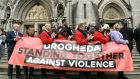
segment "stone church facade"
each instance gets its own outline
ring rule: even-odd
[[[21,27],[21,31],[24,32],[28,26],[34,26],[36,31],[40,31],[42,26],[46,23],[53,20],[54,24],[57,23],[55,24],[61,25],[63,19],[66,19],[68,24],[71,26],[74,26],[80,23],[84,23],[88,24],[92,22],[97,22],[98,24],[100,23],[102,24],[107,23],[111,26],[116,23],[120,23],[121,25],[121,21],[125,19],[126,20],[129,22],[129,26],[135,29],[140,21],[140,0],[0,0],[0,25],[7,31],[12,29],[12,25],[15,21],[16,22],[20,23]]]

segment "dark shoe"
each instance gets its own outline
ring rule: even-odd
[[[8,79],[13,79],[12,76],[8,76]]]
[[[122,78],[125,79],[129,79],[126,77]]]
[[[27,76],[24,76],[23,79],[31,79]]]
[[[16,76],[16,79],[25,79],[21,76]]]
[[[88,79],[85,77],[80,77],[80,79]]]
[[[42,79],[48,79],[43,77],[42,77]]]
[[[129,79],[127,77],[123,76],[122,77],[118,77],[118,79]]]
[[[30,76],[27,78],[32,79],[36,79],[35,76],[28,75]]]
[[[65,75],[61,74],[59,79],[66,79]]]

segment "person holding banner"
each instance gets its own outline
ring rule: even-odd
[[[94,35],[93,41],[97,41],[103,44],[107,44],[105,43],[109,42],[109,34],[110,32],[108,28],[99,26],[95,26],[96,31],[94,32],[93,33],[93,37]],[[99,77],[105,74],[103,73],[105,72],[97,72],[97,77]],[[108,30],[107,31],[107,29],[108,29]]]
[[[104,30],[103,30],[101,26],[96,26],[95,28],[96,30],[93,34],[94,37],[93,41],[98,41],[103,44],[107,43],[108,41],[109,43],[109,32],[108,32]]]
[[[70,32],[68,31],[69,29],[65,27],[63,27],[58,35],[57,34],[56,40],[71,40],[72,38],[73,37],[68,34]],[[65,75],[65,71],[61,70],[62,71],[59,70],[54,72],[57,74],[58,74],[59,78],[60,79],[66,79]]]
[[[85,32],[86,26],[85,27],[84,23],[80,23],[77,28],[77,31],[75,31],[74,36],[74,40],[75,40],[77,44],[81,45],[85,45],[89,43],[87,42],[93,39],[93,36],[91,35],[87,35],[86,30]],[[85,72],[80,72],[80,79],[87,79],[89,73]]]
[[[124,44],[128,44],[129,43],[128,40],[124,40],[123,35],[119,32],[120,30],[120,25],[119,24],[115,24],[113,27],[113,29],[111,33],[111,40],[117,42],[115,43]],[[128,79],[124,74],[124,73],[125,72],[121,71],[119,72],[118,73],[118,79]]]
[[[24,73],[25,79],[34,79],[34,74],[33,71],[34,73],[34,68],[32,67],[28,67],[24,66],[23,69],[24,67]],[[33,26],[29,26],[27,30],[27,33],[24,35],[22,36],[29,38],[29,37],[33,37],[37,38],[38,36],[35,35],[35,30]],[[29,73],[29,74],[28,75],[28,73]]]
[[[84,23],[80,23],[77,28],[77,31],[75,31],[74,36],[74,40],[75,40],[77,44],[82,45],[87,44],[89,40],[93,39],[93,36],[91,35],[87,35],[87,32],[85,31],[86,29],[86,25],[85,27]]]
[[[72,38],[73,37],[69,35],[68,32],[69,29],[65,27],[63,28],[62,29],[58,35],[57,35],[56,39],[59,40],[71,40]]]
[[[20,28],[19,24],[13,24],[13,31],[10,31],[6,33],[6,40],[8,48],[8,60],[9,60],[11,56],[17,41],[19,41],[23,35],[19,32]],[[8,79],[12,79],[13,73],[13,65],[9,64],[8,67]],[[17,79],[21,79],[22,75],[21,77],[21,73],[20,66],[17,66],[16,64],[16,77]]]
[[[51,35],[52,29],[51,28],[51,24],[45,24],[45,25],[44,29],[40,35],[41,36],[39,36],[42,41],[43,44],[48,44],[52,43],[54,39],[56,36],[57,35],[53,32]],[[46,69],[42,68],[41,71],[41,75],[42,79],[47,79],[46,74]]]

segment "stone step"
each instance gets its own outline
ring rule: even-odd
[[[136,53],[134,52],[138,53],[137,49],[133,49],[132,52],[133,52]]]
[[[135,55],[131,57],[133,58],[131,59],[140,58],[140,56],[136,55]]]
[[[140,56],[140,54],[138,53],[134,53],[136,54],[132,54],[132,56]]]
[[[109,79],[117,79],[116,75],[105,75],[101,76],[98,76],[98,78]],[[79,79],[79,75],[67,75],[65,76],[69,79]],[[58,76],[54,75],[48,75],[48,79],[59,79]],[[97,79],[97,76],[93,75],[89,75],[89,77],[88,75],[89,79]],[[40,76],[41,75],[36,75],[36,77],[35,75],[36,79],[41,79]],[[7,76],[2,76],[3,79],[7,79]],[[15,75],[14,78],[15,79]],[[1,79],[1,76],[0,78]]]
[[[125,72],[126,75],[139,75],[140,77],[140,72],[136,71],[132,71],[134,72]]]
[[[8,65],[6,64],[1,64],[0,66],[0,70],[3,72],[7,72]],[[140,71],[140,64],[134,64],[134,69],[135,67],[134,71]],[[39,72],[38,71],[40,72],[40,68],[35,68],[35,72]],[[15,70],[15,65],[14,67],[14,72]],[[23,70],[22,66],[21,69]]]
[[[140,64],[140,59],[133,59],[133,62],[139,62]]]

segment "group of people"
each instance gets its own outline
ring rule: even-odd
[[[6,33],[4,31],[1,27],[0,30],[0,52],[3,48],[4,49],[5,44],[7,44],[8,52],[8,61],[11,56],[15,46],[16,42],[22,38],[20,37],[26,37],[39,38],[41,39],[43,44],[49,44],[53,42],[55,40],[65,40],[76,41],[76,43],[80,45],[84,45],[88,44],[88,42],[98,41],[99,42],[105,44],[110,41],[113,41],[117,43],[124,44],[128,45],[129,48],[132,53],[133,45],[133,38],[135,38],[138,51],[140,52],[140,41],[139,43],[140,37],[140,24],[139,27],[133,33],[133,29],[129,28],[127,23],[123,23],[123,27],[121,29],[121,25],[116,23],[111,29],[108,24],[105,24],[103,27],[99,25],[97,27],[96,23],[92,23],[88,25],[87,27],[85,23],[81,23],[73,29],[72,29],[65,24],[61,27],[55,28],[49,23],[47,24],[45,24],[42,28],[42,32],[39,34],[37,34],[33,26],[28,27],[27,32],[27,33],[23,35],[23,34],[19,32],[20,28],[20,25],[18,24],[13,24],[13,30]],[[21,67],[17,65],[16,66],[16,78],[18,79],[22,79],[23,77],[26,79],[35,79],[34,72],[34,68],[32,67],[23,67],[24,72],[24,76],[21,75]],[[13,65],[9,64],[8,67],[8,77],[9,79],[13,79]],[[55,71],[55,72],[59,77],[61,79],[66,79],[65,72],[66,71],[62,71],[58,70],[60,71]],[[42,68],[41,71],[41,75],[42,79],[48,79],[48,75],[47,77],[46,72],[47,69]],[[90,73],[86,72],[80,72],[80,79],[87,79]],[[125,76],[123,72],[118,72],[118,79],[128,79]],[[98,72],[99,77],[100,75],[101,74],[105,74],[102,72]],[[3,55],[3,53],[0,53],[0,59]]]

